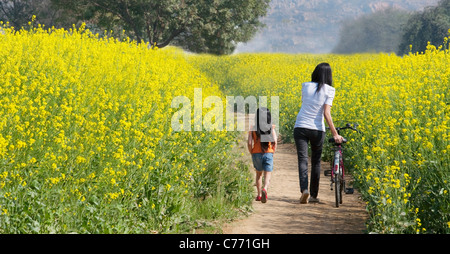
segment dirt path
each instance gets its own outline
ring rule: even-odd
[[[300,204],[299,201],[300,196],[296,150],[294,144],[279,144],[277,151],[274,155],[274,169],[268,194],[268,201],[264,204],[253,200],[253,206],[254,210],[249,216],[226,225],[223,228],[223,234],[343,234],[360,234],[364,233],[367,216],[363,202],[361,201],[359,193],[355,190],[354,194],[343,195],[343,204],[338,208],[335,207],[335,202],[334,191],[330,191],[330,178],[323,175],[323,170],[329,169],[329,163],[322,162],[322,171],[319,189],[319,196],[320,202],[317,204]]]

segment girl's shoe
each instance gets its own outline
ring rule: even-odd
[[[261,196],[257,196],[255,200],[256,201],[261,201]]]
[[[262,191],[262,193],[261,202],[264,203],[268,202],[267,201],[267,192],[264,188]]]

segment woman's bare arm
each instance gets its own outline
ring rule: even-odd
[[[336,143],[342,143],[343,137],[339,135],[333,123],[331,115],[331,106],[327,104],[325,104],[324,107],[324,116],[327,123],[334,138]]]

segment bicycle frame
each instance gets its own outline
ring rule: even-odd
[[[336,148],[335,149],[333,163],[332,177],[334,177],[334,174],[339,173],[337,174],[341,173],[344,178],[345,174],[345,170],[343,162],[343,154],[342,147],[340,146]]]
[[[343,148],[343,144],[348,140],[344,139],[342,144],[336,144],[332,137],[329,142],[334,144],[334,156],[330,166],[331,166],[330,174],[331,176],[331,190],[333,190],[333,184],[335,188],[336,203],[336,207],[339,207],[339,204],[342,204],[342,193],[344,190],[346,194],[350,194],[354,191],[348,192],[345,186],[345,173]],[[350,129],[360,132],[353,127],[349,124],[344,127],[335,128],[340,135],[340,130],[345,129]],[[324,172],[326,177],[328,170]]]
[[[336,202],[335,204],[337,208],[338,206],[339,208],[339,204],[342,204],[342,191],[345,190],[345,169],[343,161],[343,149],[342,145],[338,144],[334,150],[334,157],[332,162],[331,179],[331,188],[333,191],[333,184],[334,186]]]

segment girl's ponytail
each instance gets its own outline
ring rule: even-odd
[[[273,127],[271,121],[271,115],[270,110],[264,107],[262,107],[257,109],[256,115],[255,117],[256,135],[260,140],[261,147],[263,152],[267,151],[270,143],[275,141],[272,133]]]

